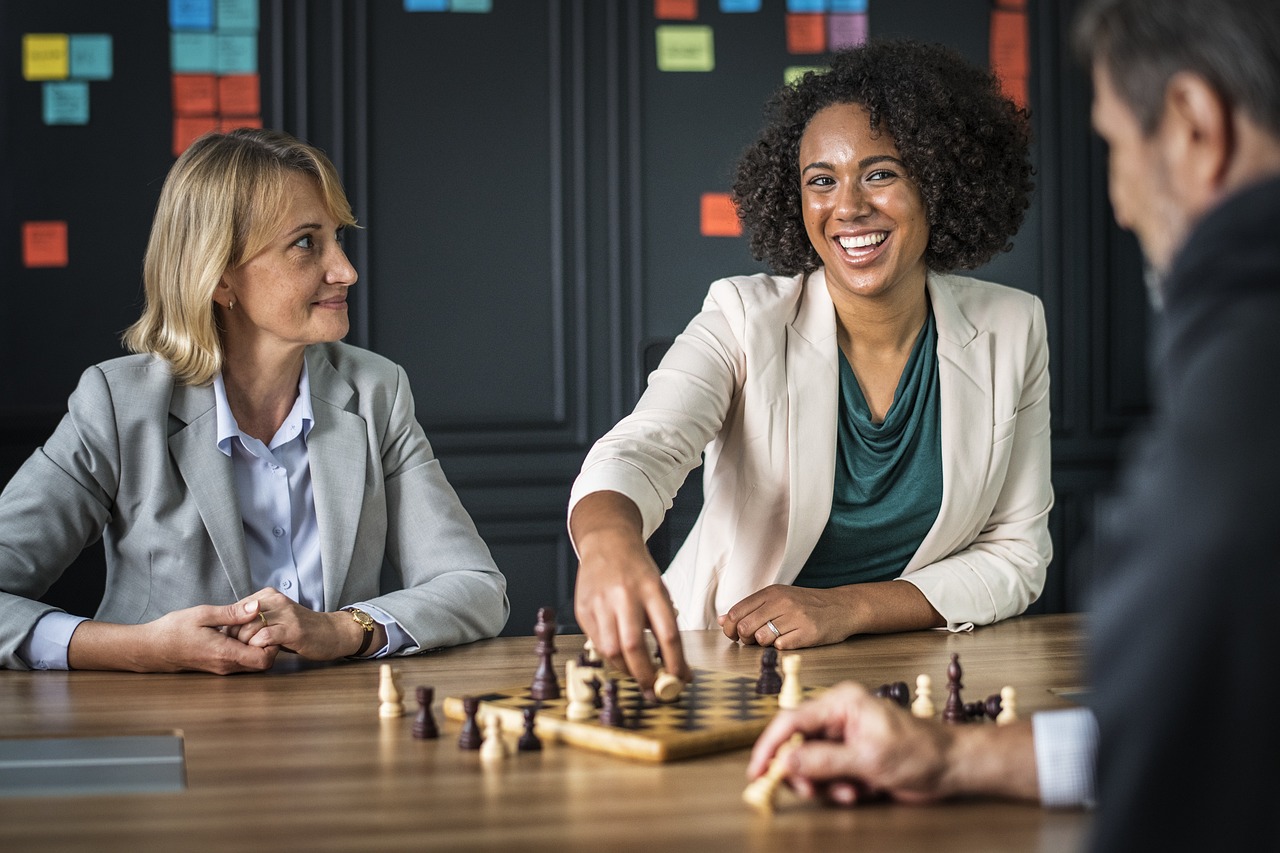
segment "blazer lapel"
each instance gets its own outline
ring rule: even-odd
[[[973,505],[972,496],[981,489],[992,451],[994,394],[992,356],[989,334],[978,331],[962,312],[944,276],[929,273],[928,287],[938,335],[939,380],[941,396],[941,435],[943,466],[943,495],[938,517],[907,567],[911,569],[936,560],[939,554],[953,552],[956,537],[967,531]]]
[[[366,422],[358,415],[345,409],[355,395],[354,390],[325,357],[321,348],[312,346],[308,351],[308,365],[315,421],[306,441],[319,531],[324,583],[324,609],[333,611],[340,605],[346,578],[350,568],[363,501],[367,451]]]
[[[170,414],[185,425],[169,436],[170,452],[197,507],[235,597],[240,600],[254,591],[245,548],[243,525],[239,509],[231,459],[217,449],[217,425],[212,386],[195,387],[175,384],[170,405]]]

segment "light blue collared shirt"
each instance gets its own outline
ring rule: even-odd
[[[1080,807],[1092,808],[1096,804],[1095,787],[1095,774],[1098,733],[1097,720],[1092,710],[1086,707],[1037,712],[1032,715],[1033,738],[1041,803],[1049,808]]]
[[[213,378],[218,448],[231,459],[252,582],[255,590],[271,586],[305,607],[319,612],[324,609],[323,575],[318,528],[306,440],[314,423],[307,366],[304,361],[294,406],[268,445],[241,431],[228,403],[224,382],[220,373]],[[75,628],[87,618],[54,611],[39,619],[19,653],[32,669],[67,669],[67,648]],[[357,605],[386,628],[388,643],[368,656],[381,657],[401,650],[412,640],[389,613],[362,601]]]

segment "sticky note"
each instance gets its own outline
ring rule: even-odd
[[[169,25],[172,30],[191,31],[211,31],[214,25],[214,0],[169,0]]]
[[[257,72],[257,35],[218,33],[216,37],[216,71],[220,74],[252,74]]]
[[[218,78],[218,96],[219,112],[225,116],[253,116],[261,113],[259,74],[250,75],[229,75]]]
[[[173,110],[176,115],[210,115],[218,112],[218,78],[211,74],[174,74],[171,79],[172,98]]]
[[[448,10],[448,0],[404,0],[404,10],[407,12],[443,12]]]
[[[29,81],[60,80],[66,79],[69,74],[69,37],[65,34],[23,34],[23,78]]]
[[[655,28],[657,52],[657,63],[659,70],[673,72],[706,72],[714,69],[714,57],[713,34],[711,27],[688,25],[660,25]]]
[[[105,34],[70,34],[69,39],[69,77],[79,80],[110,80],[113,73],[112,50],[112,36]]]
[[[790,13],[821,13],[827,11],[828,7],[828,0],[787,0],[786,5],[786,11]]]
[[[659,19],[696,20],[698,13],[698,0],[654,0],[654,18]]]
[[[63,267],[68,266],[68,230],[66,221],[29,221],[22,224],[22,241],[23,265],[28,268]]]
[[[451,5],[451,11],[455,12],[478,13],[488,13],[492,11],[492,0],[452,0]]]
[[[700,231],[703,236],[719,236],[736,237],[742,235],[742,227],[730,195],[725,193],[702,193],[700,205]]]
[[[793,85],[799,81],[806,73],[824,73],[830,69],[824,66],[790,66],[784,69],[783,77],[785,85]]]
[[[82,81],[51,81],[43,83],[42,106],[44,124],[49,125],[83,125],[89,122],[89,83]]]
[[[720,0],[720,11],[723,13],[754,13],[760,11],[761,4],[760,0]]]
[[[263,128],[261,116],[240,116],[238,117],[223,117],[219,121],[217,130],[224,133],[240,128]]]
[[[992,70],[1000,81],[1003,93],[1023,109],[1028,106],[1028,67],[1029,63],[1027,23],[1026,13],[1021,11],[1004,11],[997,9],[992,11],[990,25],[990,63]]]
[[[257,0],[217,0],[216,4],[215,21],[216,28],[220,33],[231,32],[257,32],[259,28],[259,8]]]
[[[213,73],[217,71],[217,61],[216,40],[213,33],[175,32],[171,34],[171,70],[176,73]]]
[[[826,16],[821,14],[786,14],[786,43],[788,52],[793,54],[822,53],[826,51]]]
[[[828,11],[835,13],[861,13],[865,14],[868,10],[868,0],[829,0],[829,4]]]
[[[863,44],[867,40],[868,32],[868,16],[864,14],[830,14],[828,18],[828,48],[833,51],[856,46]]]
[[[191,143],[205,133],[217,130],[219,126],[219,119],[211,114],[207,116],[175,116],[173,123],[173,153],[175,157],[181,155]]]

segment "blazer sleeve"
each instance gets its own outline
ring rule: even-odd
[[[406,373],[397,365],[395,391],[380,448],[385,480],[387,523],[385,558],[403,588],[366,601],[390,614],[415,641],[402,654],[465,643],[499,634],[510,615],[505,579],[445,475],[415,415],[413,398]]]
[[[17,651],[41,616],[58,609],[38,601],[86,546],[97,540],[112,513],[118,476],[119,450],[112,399],[105,377],[98,367],[87,368],[68,402],[68,410],[50,438],[30,456],[0,494],[0,666],[13,669],[27,669]]]
[[[994,505],[978,535],[965,547],[947,557],[904,574],[901,579],[914,583],[945,619],[952,630],[999,621],[1022,613],[1042,592],[1053,550],[1047,520],[1054,501],[1051,483],[1049,365],[1047,334],[1042,303],[1036,298],[1030,321],[1020,396],[1014,416],[994,425],[993,475],[1000,476],[1000,463],[1005,460],[1002,483]],[[1007,452],[1000,446],[1009,441]]]

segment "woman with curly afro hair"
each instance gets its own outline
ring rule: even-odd
[[[593,446],[572,489],[568,524],[580,562],[575,595],[576,616],[598,650],[647,684],[655,677],[642,632],[652,628],[669,671],[688,677],[678,630],[719,627],[730,639],[788,650],[841,641],[853,635],[941,627],[962,630],[1017,615],[1040,595],[1051,555],[1048,350],[1042,304],[1025,291],[954,274],[980,265],[1010,246],[1032,192],[1027,115],[1001,94],[996,78],[943,46],[889,39],[838,53],[830,69],[778,90],[768,106],[766,126],[739,162],[733,193],[755,255],[775,272],[715,281],[700,313],[672,345],[633,412]],[[645,548],[687,474],[702,462],[705,502],[692,531],[664,573]]]

